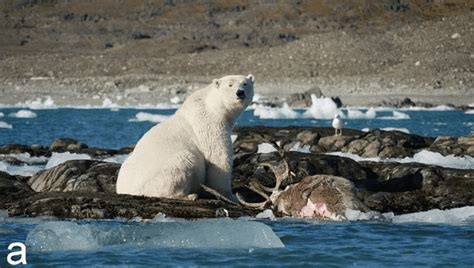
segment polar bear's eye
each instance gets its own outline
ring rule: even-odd
[[[247,86],[247,83],[242,84],[245,86]]]
[[[232,87],[234,85],[230,84],[229,83],[229,87]]]

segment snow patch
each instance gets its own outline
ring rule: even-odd
[[[130,122],[142,122],[147,121],[155,123],[160,123],[166,120],[171,116],[169,115],[163,115],[147,113],[143,112],[140,112],[136,114],[135,118],[127,120]]]
[[[74,160],[89,160],[92,158],[88,155],[84,154],[77,154],[68,152],[60,153],[53,152],[44,169],[48,169],[54,167],[63,163],[67,161]]]
[[[406,128],[401,128],[391,127],[387,127],[385,128],[381,128],[381,130],[388,131],[398,131],[402,132],[410,134],[409,133],[411,132]]]
[[[349,153],[337,152],[331,152],[326,154],[333,155],[350,158],[358,162],[361,161],[388,162],[405,163],[410,163],[414,162],[419,163],[430,165],[435,165],[448,168],[465,169],[474,169],[474,157],[468,156],[464,156],[460,157],[452,155],[443,156],[439,153],[426,150],[422,150],[414,155],[413,157],[406,157],[402,159],[398,158],[393,158],[381,159],[380,157],[364,158],[358,155]]]
[[[263,144],[259,144],[258,147],[257,153],[269,153],[277,151],[272,144],[268,143],[261,143]]]

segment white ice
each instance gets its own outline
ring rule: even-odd
[[[331,98],[325,97],[318,98],[314,95],[312,93],[311,97],[312,101],[312,106],[302,115],[305,117],[319,119],[333,119],[334,117],[339,111],[336,104]]]
[[[467,114],[474,114],[474,109],[469,109],[471,110],[468,110],[464,113]]]
[[[31,101],[27,101],[24,103],[19,103],[15,106],[22,107],[27,107],[31,109],[48,109],[57,108],[55,104],[54,105],[54,100],[49,96],[48,96],[43,100],[42,98],[38,98],[35,100]]]
[[[140,112],[135,115],[135,118],[127,120],[130,122],[140,122],[147,121],[155,123],[159,123],[164,121],[168,119],[170,116],[171,115],[167,115],[153,114],[144,112]]]
[[[109,98],[105,98],[102,103],[102,107],[105,108],[118,108],[119,106],[119,105],[115,103],[111,100]]]
[[[402,159],[398,158],[391,158],[381,159],[380,157],[364,158],[359,156],[355,154],[340,152],[331,152],[326,154],[331,155],[335,155],[350,158],[356,161],[364,161],[387,162],[410,163],[414,162],[421,163],[429,165],[435,165],[448,168],[465,169],[474,169],[474,157],[468,156],[462,156],[462,157],[451,155],[444,156],[439,153],[426,150],[422,150],[414,155],[413,157],[406,157]]]
[[[19,111],[14,113],[10,113],[9,116],[19,118],[33,118],[37,117],[37,114],[29,110],[19,110]]]
[[[119,154],[121,155],[117,155],[106,158],[101,161],[113,163],[119,163],[121,164],[124,163],[127,158],[128,158],[129,154]]]
[[[151,224],[115,225],[110,226],[90,224],[80,224],[64,221],[43,223],[37,226],[27,235],[26,244],[34,251],[56,251],[79,250],[95,251],[102,247],[122,245],[126,246],[150,248],[212,248],[225,249],[270,248],[283,248],[284,244],[269,226],[259,222],[227,219],[205,219],[207,220],[166,222],[159,221]]]
[[[54,167],[63,163],[70,160],[90,160],[91,158],[89,155],[85,154],[78,154],[67,152],[59,153],[53,152],[52,155],[48,161],[46,165],[45,169],[48,169]]]
[[[269,153],[277,151],[272,144],[268,143],[261,143],[263,144],[259,144],[258,147],[257,153]]]
[[[401,128],[391,127],[387,127],[385,128],[381,128],[381,130],[388,131],[400,131],[406,133],[410,133],[410,131],[406,128]]]
[[[12,125],[2,121],[0,121],[0,128],[12,129],[13,127]]]
[[[301,115],[297,112],[293,110],[289,107],[287,103],[283,103],[283,107],[270,107],[262,105],[254,105],[254,116],[263,119],[295,119],[301,117]]]
[[[410,115],[397,111],[392,111],[392,116],[383,116],[376,119],[391,120],[399,120],[410,119]]]
[[[296,142],[292,147],[291,149],[290,147],[290,151],[294,151],[304,153],[311,153],[310,149],[310,145],[301,145],[300,142]]]
[[[359,110],[355,109],[347,109],[347,115],[345,115],[346,118],[351,119],[372,119],[376,118],[376,112],[374,108],[370,108],[365,112],[363,112]]]
[[[363,212],[356,210],[346,209],[345,214],[346,218],[351,221],[366,220],[380,220],[380,219],[394,223],[419,223],[442,224],[470,224],[474,222],[474,206],[465,206],[465,207],[443,210],[435,209],[427,211],[399,215],[395,215],[392,213],[386,213],[382,214],[374,211],[367,212]]]
[[[4,115],[4,113],[0,112],[0,117],[3,117]]]
[[[11,175],[30,176],[44,169],[44,166],[32,165],[14,165],[7,163],[3,161],[0,161],[0,171],[3,171],[8,173]]]

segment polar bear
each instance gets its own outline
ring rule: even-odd
[[[196,199],[202,183],[232,201],[238,201],[231,190],[231,175],[233,163],[233,147],[231,139],[232,129],[238,117],[251,102],[254,94],[253,87],[255,81],[253,76],[230,75],[214,80],[210,85],[191,94],[173,116],[150,129],[139,141],[131,154],[121,167],[118,177],[116,187],[116,193],[155,197],[162,197],[184,199]]]

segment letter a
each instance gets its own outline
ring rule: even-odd
[[[9,253],[7,257],[7,260],[10,265],[15,265],[22,264],[26,265],[27,264],[26,257],[26,248],[24,244],[23,243],[15,242],[17,243],[13,243],[8,246],[8,250],[12,250],[15,247],[19,247],[21,251]],[[22,256],[17,260],[13,260],[12,256]]]

